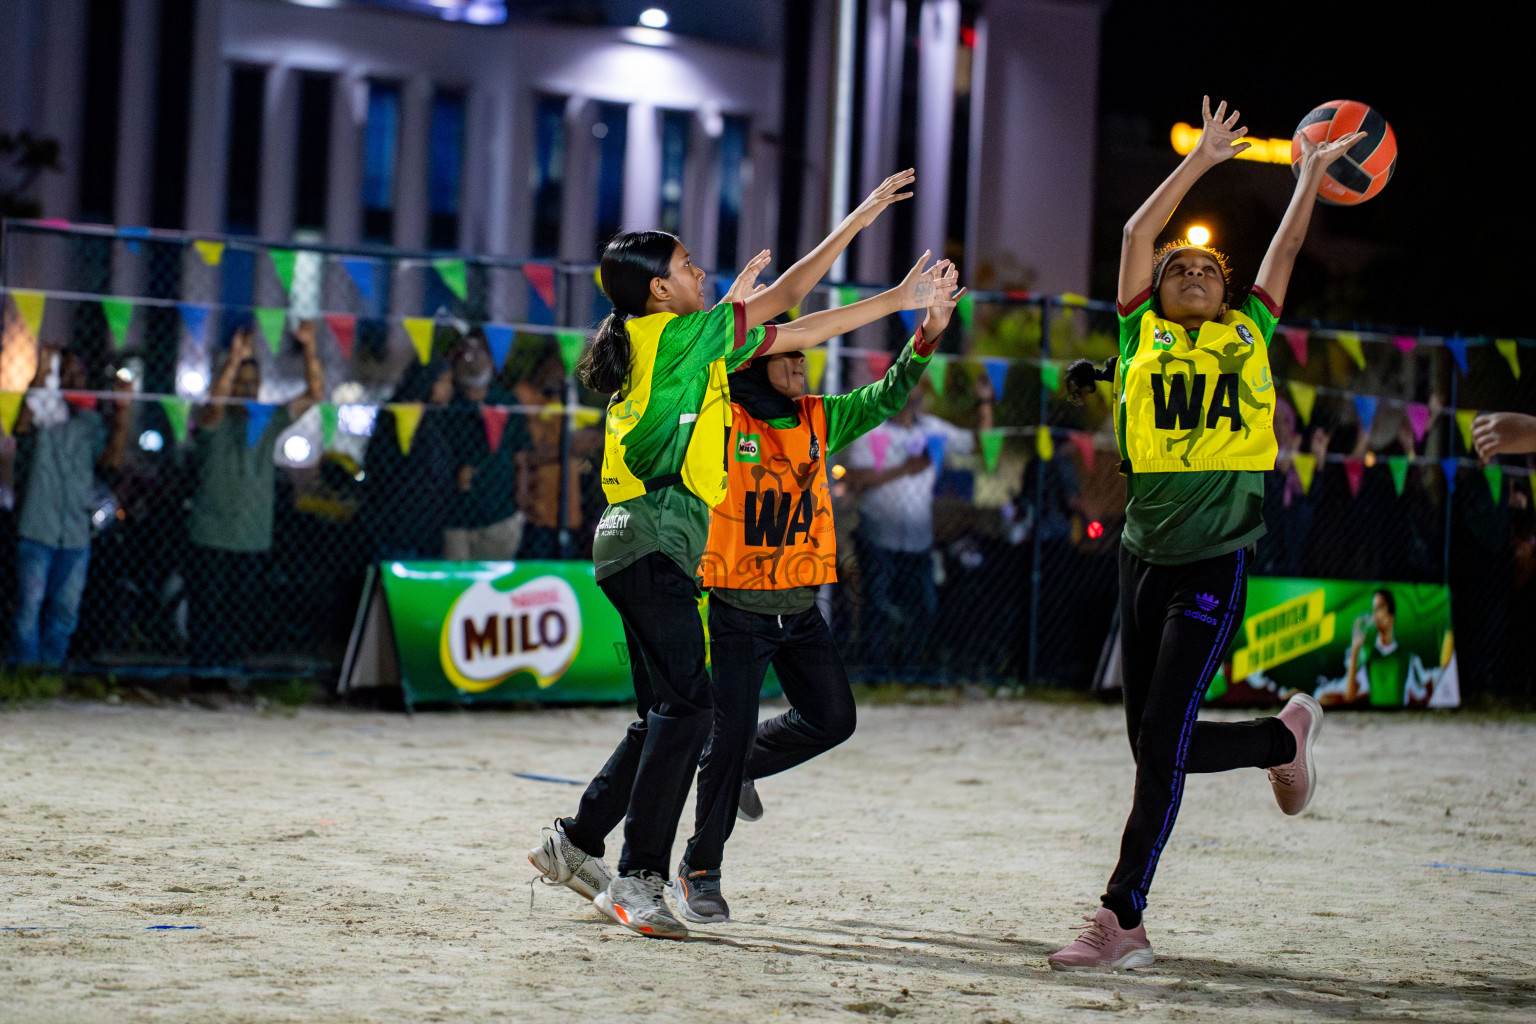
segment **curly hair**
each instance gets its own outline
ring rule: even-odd
[[[1185,250],[1196,250],[1210,257],[1218,266],[1221,272],[1225,290],[1224,303],[1230,306],[1232,295],[1231,270],[1228,258],[1224,253],[1209,247],[1194,244],[1185,238],[1168,242],[1157,248],[1153,254],[1152,297],[1155,303],[1163,274],[1167,263],[1175,253]]]

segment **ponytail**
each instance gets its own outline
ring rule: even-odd
[[[1082,405],[1087,395],[1094,392],[1098,381],[1113,381],[1117,359],[1112,357],[1105,362],[1102,367],[1096,367],[1088,359],[1079,359],[1070,364],[1066,369],[1064,384],[1068,396],[1075,404]]]
[[[583,386],[597,393],[611,395],[620,390],[629,374],[630,344],[625,322],[629,316],[617,309],[599,324],[593,344],[583,354],[576,367],[576,377]]]

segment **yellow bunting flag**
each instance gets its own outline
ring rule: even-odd
[[[787,314],[790,320],[798,319],[800,315],[800,305],[798,304],[788,309]]]
[[[1292,463],[1304,494],[1308,494],[1313,481],[1316,465],[1316,457],[1310,454],[1297,452],[1292,457]]]
[[[5,392],[0,392],[0,432],[9,437],[19,414],[23,397],[23,393]]]
[[[406,317],[402,319],[402,324],[410,339],[418,355],[420,363],[425,364],[430,360],[434,322],[431,317]]]
[[[402,454],[409,455],[414,437],[418,429],[423,412],[422,404],[417,403],[390,403],[385,406],[394,416],[398,443]]]
[[[1317,391],[1317,387],[1292,380],[1289,384],[1291,396],[1296,410],[1303,424],[1307,424],[1311,422]]]
[[[206,265],[211,266],[220,266],[225,247],[225,243],[220,241],[202,240],[195,240],[193,244],[196,250]]]
[[[1456,411],[1456,420],[1466,451],[1470,453],[1473,451],[1473,445],[1471,431],[1473,421],[1478,414],[1478,410],[1461,409]]]
[[[1041,426],[1036,430],[1036,452],[1043,461],[1050,461],[1054,455],[1054,446],[1049,427]]]
[[[1088,305],[1089,299],[1085,296],[1074,293],[1064,293],[1059,296],[1059,300],[1062,305],[1070,307],[1084,307]]]
[[[1359,369],[1365,369],[1365,360],[1361,346],[1361,340],[1358,333],[1341,331],[1336,333],[1335,340],[1351,357]]]
[[[602,422],[604,414],[602,410],[588,407],[580,407],[574,413],[574,421],[577,428],[582,428],[594,426]]]
[[[812,391],[816,391],[821,385],[827,357],[826,349],[820,348],[813,348],[804,351],[806,362],[807,384]]]
[[[10,294],[30,336],[37,339],[44,312],[46,299],[44,293],[40,291],[17,289],[11,289]]]
[[[1496,339],[1495,345],[1499,352],[1504,356],[1510,367],[1514,377],[1518,380],[1521,375],[1521,370],[1518,355],[1518,342],[1514,339]]]

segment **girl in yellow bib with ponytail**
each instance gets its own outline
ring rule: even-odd
[[[1120,556],[1120,601],[1123,696],[1136,773],[1132,808],[1122,838],[1120,856],[1099,907],[1075,942],[1047,958],[1052,968],[1064,970],[1137,968],[1154,962],[1141,917],[1157,862],[1174,825],[1187,774],[1253,767],[1268,769],[1274,795],[1285,814],[1304,810],[1315,786],[1310,749],[1323,715],[1313,698],[1298,694],[1277,717],[1239,723],[1197,722],[1199,705],[1243,615],[1252,546],[1265,531],[1261,513],[1265,471],[1274,468],[1277,451],[1273,422],[1275,391],[1267,354],[1296,256],[1302,246],[1323,172],[1363,135],[1358,133],[1317,147],[1302,137],[1303,156],[1295,191],[1248,296],[1234,308],[1226,258],[1214,250],[1179,240],[1154,251],[1154,242],[1191,186],[1210,169],[1247,148],[1236,110],[1228,116],[1223,102],[1213,115],[1206,97],[1202,140],[1124,227],[1117,301],[1120,318],[1120,356],[1100,370],[1081,360],[1068,369],[1068,387],[1078,393],[1104,378],[1114,381],[1116,429],[1129,498]]]

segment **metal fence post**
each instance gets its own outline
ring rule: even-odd
[[[574,376],[569,368],[565,368],[564,409],[561,418],[560,446],[561,454],[557,516],[558,558],[565,559],[573,558],[573,548],[568,523],[568,499],[570,474],[571,438],[573,430],[577,392]],[[569,278],[572,269],[565,267],[559,273],[559,283],[563,285],[560,301],[559,326],[567,327],[571,324],[574,284]],[[562,344],[562,366],[564,361]]]
[[[1042,547],[1041,542],[1045,468],[1043,463],[1036,466],[1036,482],[1033,499],[1029,619],[1029,643],[1025,686],[1034,685],[1037,662],[1038,630],[1038,610],[1042,575],[1040,562]],[[1042,369],[1050,355],[1050,330],[1052,299],[1048,295],[1041,302],[1040,355]],[[1037,431],[1048,429],[1047,420],[1049,393],[1042,373],[1038,389],[1039,409],[1037,419]],[[1038,433],[1036,459],[1038,460]]]

